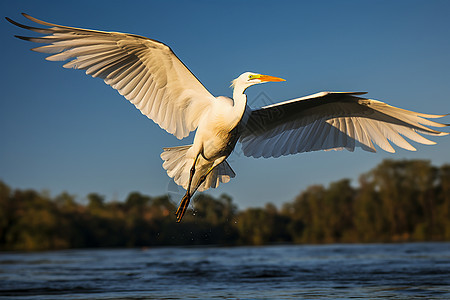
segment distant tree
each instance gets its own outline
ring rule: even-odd
[[[325,234],[324,230],[326,226],[326,222],[323,217],[322,212],[324,209],[324,199],[326,191],[322,185],[314,185],[309,187],[298,196],[296,198],[289,209],[289,214],[292,221],[289,226],[290,233],[294,242],[299,243],[309,242],[310,243],[317,243],[324,240]]]
[[[105,201],[104,196],[99,195],[95,193],[91,193],[87,195],[88,203],[88,209],[93,211],[98,210],[103,208],[104,204]]]
[[[174,212],[177,206],[166,196],[152,197],[136,192],[130,193],[124,201],[105,201],[105,197],[95,193],[88,194],[85,206],[76,201],[76,197],[65,192],[52,198],[50,192],[38,192],[31,190],[12,189],[0,180],[0,250],[37,250],[82,247],[142,247],[158,245],[206,245],[210,244],[229,245],[256,245],[291,242],[296,243],[373,242],[450,240],[450,165],[435,167],[427,160],[385,160],[373,169],[359,176],[359,187],[351,187],[350,180],[345,179],[330,183],[328,187],[317,185],[306,188],[293,201],[284,203],[280,211],[270,202],[262,208],[250,208],[239,212],[231,197],[224,195],[216,198],[204,193],[198,195],[194,200],[193,213],[187,214],[182,223],[176,223]]]
[[[151,198],[148,196],[143,195],[138,192],[134,192],[130,193],[125,201],[125,205],[126,209],[131,210],[141,210],[145,209],[147,205],[149,205]]]
[[[266,205],[265,209],[261,208],[250,208],[238,214],[236,225],[239,235],[239,244],[261,245],[271,243],[286,242],[290,241],[290,237],[287,231],[287,225],[289,221],[286,216],[280,215],[274,205],[270,203]]]
[[[357,235],[354,241],[367,242],[378,242],[389,241],[389,236],[388,232],[389,225],[385,218],[385,214],[381,200],[375,184],[368,176],[363,174],[359,179],[359,188],[355,196],[354,205],[354,213],[353,217],[354,223],[354,229]]]
[[[436,219],[435,224],[439,231],[438,239],[443,240],[450,240],[450,165],[446,164],[438,169],[438,180],[439,184],[437,185],[435,194],[436,196],[437,207],[437,211],[435,215]]]
[[[4,245],[11,242],[9,239],[8,234],[11,228],[14,224],[15,220],[16,208],[15,210],[14,204],[11,198],[11,190],[4,182],[0,181],[0,250],[3,244]]]
[[[368,174],[374,184],[374,188],[378,191],[383,206],[382,211],[385,216],[387,225],[386,228],[389,232],[390,237],[395,240],[407,240],[413,238],[414,233],[418,239],[432,238],[433,232],[433,220],[435,212],[434,193],[437,172],[435,168],[431,166],[429,161],[401,161],[385,160]]]
[[[351,187],[349,179],[344,179],[330,184],[325,193],[323,201],[322,211],[316,213],[321,214],[325,223],[324,228],[324,238],[323,242],[331,243],[336,242],[352,241],[354,239],[353,235],[355,234],[353,218],[354,214],[353,207],[353,202],[356,194],[353,188]]]

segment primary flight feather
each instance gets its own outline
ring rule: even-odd
[[[390,143],[409,150],[416,150],[405,138],[424,144],[435,144],[420,134],[440,136],[449,134],[428,127],[444,127],[448,125],[428,120],[445,116],[418,113],[394,107],[379,101],[363,98],[361,92],[324,92],[267,106],[254,110],[248,108],[245,89],[258,83],[284,81],[280,78],[246,71],[232,82],[233,98],[213,96],[177,57],[168,46],[160,42],[137,35],[84,29],[58,25],[42,21],[23,13],[27,19],[48,27],[38,28],[24,25],[7,18],[12,24],[45,35],[38,37],[16,37],[29,41],[48,44],[31,50],[51,54],[45,59],[53,61],[69,61],[62,67],[86,70],[86,74],[102,79],[132,103],[145,115],[167,131],[180,139],[188,136],[190,132],[196,130],[193,145],[165,148],[161,156],[164,161],[163,166],[169,176],[179,185],[187,190],[176,212],[177,222],[181,220],[195,191],[218,187],[220,182],[227,182],[236,175],[226,160],[240,140],[245,156],[262,157],[272,157],[319,150],[337,150],[346,149],[352,152],[356,146],[375,153],[374,143],[387,152],[396,152]]]

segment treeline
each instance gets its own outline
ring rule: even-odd
[[[143,247],[169,245],[256,245],[276,243],[384,242],[450,240],[450,164],[437,167],[424,160],[401,161],[385,160],[374,169],[360,176],[358,187],[352,187],[348,178],[332,183],[327,187],[319,185],[309,187],[291,202],[284,204],[280,210],[271,203],[262,208],[250,208],[240,212],[227,194],[215,199],[207,194],[199,194],[194,201],[195,213],[188,212],[181,223],[176,223],[174,213],[176,206],[167,196],[152,197],[133,192],[123,201],[107,201],[99,194],[89,194],[86,206],[78,203],[73,195],[63,193],[55,197],[31,190],[13,190],[4,183],[0,182],[0,250],[34,250],[93,247]]]

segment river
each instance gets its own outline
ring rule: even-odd
[[[400,299],[450,299],[450,243],[406,243],[398,244],[287,245],[256,247],[165,247],[139,249],[84,249],[38,252],[0,252],[0,299],[194,299],[372,299],[377,298]]]

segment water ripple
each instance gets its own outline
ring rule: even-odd
[[[450,298],[450,243],[418,243],[412,244],[292,246],[217,248],[150,248],[144,251],[137,249],[91,250],[77,250],[28,253],[0,253],[0,299],[59,299],[63,298],[78,299],[224,299],[296,299],[301,298],[316,299],[356,298],[361,299],[385,298],[400,299],[439,299]]]

